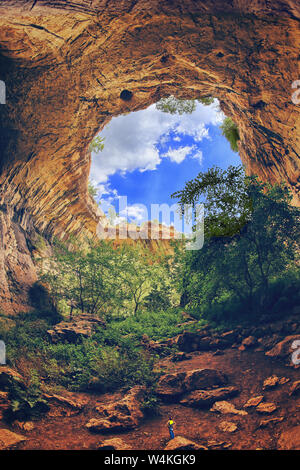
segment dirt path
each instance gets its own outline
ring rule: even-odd
[[[101,440],[111,437],[120,437],[130,446],[134,449],[163,449],[168,441],[168,432],[166,423],[170,414],[176,423],[175,435],[181,435],[205,446],[212,441],[223,442],[231,445],[230,449],[275,449],[281,432],[293,426],[300,424],[300,398],[291,397],[288,393],[290,382],[269,391],[262,391],[262,385],[264,380],[271,375],[275,374],[279,377],[286,377],[295,380],[299,380],[299,371],[282,365],[275,359],[265,356],[263,352],[241,351],[234,349],[229,349],[219,356],[212,353],[192,353],[192,359],[175,364],[166,359],[159,363],[170,371],[183,370],[189,370],[205,367],[218,368],[229,376],[229,385],[236,385],[240,390],[240,394],[230,400],[238,409],[243,407],[248,399],[263,394],[266,401],[274,402],[279,408],[271,415],[262,415],[255,411],[249,411],[247,416],[233,415],[219,415],[208,410],[199,410],[177,404],[163,404],[161,408],[161,415],[151,419],[146,419],[134,430],[120,434],[92,434],[85,427],[86,421],[95,416],[94,411],[95,404],[107,400],[109,396],[93,396],[81,393],[80,397],[87,397],[89,401],[83,412],[77,415],[68,417],[52,417],[46,416],[40,421],[36,422],[33,430],[25,433],[28,440],[21,444],[20,449],[95,449]],[[223,432],[218,429],[218,425],[224,420],[236,423],[239,428],[233,433]],[[275,424],[270,424],[265,428],[257,428],[261,419],[269,417],[284,417],[283,421]],[[10,428],[17,433],[16,427]]]

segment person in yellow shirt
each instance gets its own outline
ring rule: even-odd
[[[173,425],[174,427],[174,422],[170,416],[168,423],[168,427],[170,435],[170,439],[173,439],[174,437],[174,432]]]

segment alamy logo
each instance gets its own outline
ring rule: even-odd
[[[4,81],[0,80],[0,104],[6,104],[6,86]]]
[[[139,203],[138,208],[143,215],[145,222],[140,225],[128,222],[130,215],[130,208],[127,204],[127,196],[119,196],[119,214],[118,217],[113,206],[108,207],[108,218],[109,224],[105,225],[102,220],[98,223],[97,232],[100,239],[130,239],[156,240],[160,238],[165,240],[170,239],[183,239],[187,242],[185,246],[187,250],[198,250],[202,248],[204,243],[204,208],[203,204],[198,204],[194,207],[190,204],[185,204],[183,214],[178,204],[174,204],[170,206],[167,204],[151,204],[150,213],[145,205]],[[159,223],[160,218],[165,223]]]
[[[0,340],[0,365],[2,365],[6,364],[6,349],[4,341]]]
[[[295,350],[292,355],[292,361],[294,365],[299,365],[300,363],[300,340],[294,340],[292,344],[292,349],[296,349]]]

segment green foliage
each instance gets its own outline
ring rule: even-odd
[[[99,137],[101,136],[96,136],[92,141],[89,147],[89,151],[92,152],[99,153],[97,152],[103,151],[104,147],[104,138]]]
[[[205,318],[213,316],[220,319],[224,316],[249,314],[253,312],[262,313],[268,308],[274,308],[274,291],[270,286],[278,279],[279,273],[286,273],[299,262],[299,241],[300,237],[299,210],[290,205],[291,197],[288,190],[282,185],[272,186],[258,182],[255,178],[245,177],[240,169],[229,168],[229,170],[208,171],[207,176],[202,174],[187,187],[188,191],[183,190],[180,194],[181,202],[194,202],[201,194],[205,193],[206,224],[205,243],[202,249],[195,252],[177,252],[177,264],[184,265],[185,277],[185,285],[181,287],[186,303],[192,307],[200,309]],[[235,230],[230,232],[230,221]],[[242,227],[242,221],[247,224]],[[235,234],[237,227],[239,231]]]
[[[56,306],[66,310],[68,305],[73,305],[74,310],[104,316],[114,313],[115,315],[136,314],[150,298],[148,297],[154,288],[172,291],[168,271],[163,263],[159,263],[155,256],[150,251],[138,245],[132,246],[124,244],[115,250],[108,241],[100,241],[96,243],[87,242],[84,247],[78,243],[74,242],[72,250],[60,243],[56,244],[53,257],[49,261],[49,269],[41,275],[41,279],[48,285]]]
[[[91,181],[89,181],[88,186],[88,191],[89,195],[93,198],[97,198],[96,197],[98,193],[98,191],[96,187]]]
[[[250,219],[252,211],[252,202],[249,187],[253,180],[246,177],[242,166],[230,166],[225,171],[215,166],[204,172],[200,172],[195,179],[188,181],[183,189],[172,194],[171,198],[178,198],[183,214],[185,205],[191,204],[195,208],[197,203],[203,204],[205,211],[205,237],[218,236],[231,236],[239,232]]]
[[[186,100],[178,99],[171,95],[172,96],[166,97],[168,98],[163,98],[158,102],[156,104],[156,108],[160,111],[174,115],[175,114],[180,114],[178,115],[186,114],[190,114],[194,112],[196,108],[196,105],[195,100]]]
[[[146,311],[141,312],[136,316],[130,316],[122,320],[113,322],[109,324],[107,330],[100,334],[102,338],[108,338],[107,341],[110,341],[115,338],[114,342],[108,344],[120,344],[120,335],[130,343],[134,342],[141,339],[145,335],[154,340],[163,340],[174,336],[182,331],[184,327],[180,329],[176,326],[183,321],[181,310],[177,308],[169,308],[171,309],[160,311]]]
[[[8,387],[9,391],[8,398],[11,402],[9,410],[6,414],[6,418],[9,420],[19,419],[26,420],[38,417],[49,410],[46,400],[42,396],[39,378],[37,371],[31,370],[30,378],[25,388],[22,384],[12,380]]]
[[[160,406],[159,408],[160,403],[155,392],[154,388],[152,387],[151,389],[147,391],[146,395],[142,404],[141,408],[145,415],[149,417],[152,417],[160,415]]]
[[[225,138],[229,141],[231,149],[235,152],[238,152],[239,148],[238,147],[238,141],[240,140],[239,131],[237,125],[233,122],[231,118],[227,117],[226,117],[220,127]]]
[[[214,102],[214,98],[210,96],[202,97],[195,100],[185,100],[176,98],[172,95],[166,98],[162,98],[159,102],[156,103],[156,108],[161,111],[167,113],[174,115],[175,113],[180,115],[185,114],[189,114],[193,113],[196,109],[196,101],[206,106],[210,105]]]

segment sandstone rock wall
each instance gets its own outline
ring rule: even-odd
[[[241,131],[240,154],[248,172],[258,174],[261,178],[272,182],[286,180],[293,191],[295,204],[299,204],[299,149],[299,106],[291,102],[292,82],[300,78],[299,65],[299,29],[300,7],[298,0],[255,0],[250,2],[242,0],[91,0],[57,1],[35,0],[3,0],[0,5],[0,79],[6,83],[6,105],[1,105],[0,128],[0,203],[15,213],[25,212],[29,214],[36,229],[48,236],[64,237],[68,234],[94,234],[101,215],[88,197],[87,184],[90,165],[89,143],[113,116],[142,109],[170,94],[183,98],[211,95],[219,99],[224,112],[238,123]]]

